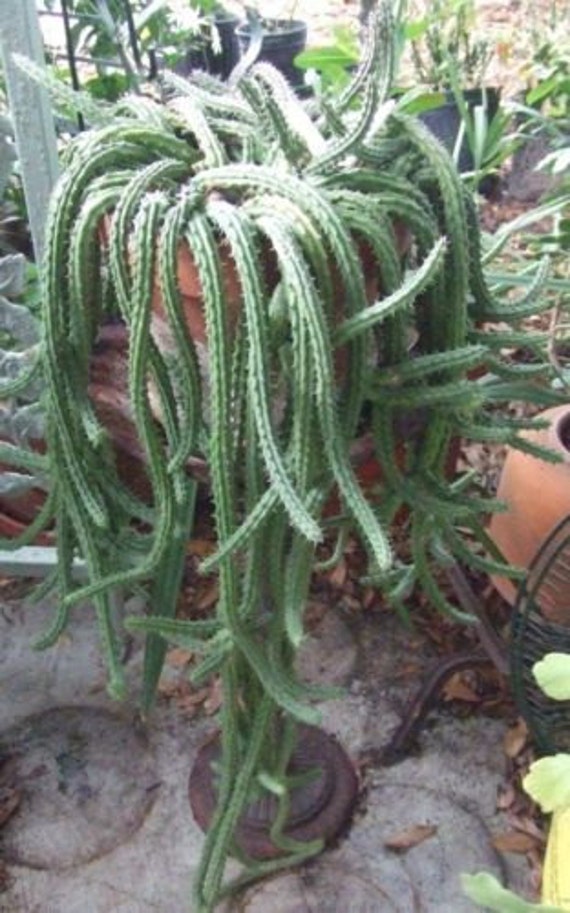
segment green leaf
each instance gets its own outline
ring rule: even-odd
[[[544,812],[551,812],[558,809],[570,806],[570,754],[560,753],[553,756],[540,759],[531,765],[529,772],[522,782],[525,790],[541,807]]]
[[[310,49],[302,52],[296,56],[294,62],[296,66],[302,69],[314,69],[318,71],[325,71],[331,68],[343,68],[353,65],[358,62],[358,55],[347,52],[347,50],[337,45]]]
[[[553,652],[547,655],[533,666],[533,674],[541,689],[550,697],[557,700],[570,700],[570,654]]]
[[[429,25],[429,21],[426,17],[419,20],[413,21],[406,24],[404,30],[405,38],[412,41],[417,40],[423,36],[427,30]]]
[[[526,100],[527,104],[532,105],[542,102],[545,98],[549,97],[557,88],[557,84],[559,80],[557,75],[553,75],[548,79],[542,81],[526,95]]]
[[[524,900],[502,886],[494,876],[488,873],[482,872],[474,875],[461,874],[462,885],[466,895],[475,902],[481,904],[494,913],[565,913],[561,908],[550,905],[532,903]]]
[[[100,74],[91,78],[84,83],[85,90],[94,98],[113,102],[119,99],[121,95],[127,92],[131,83],[125,74],[115,72],[113,73]]]
[[[419,94],[414,90],[404,95],[400,101],[400,107],[403,112],[410,115],[417,115],[440,107],[446,102],[446,96],[440,92],[423,92]]]

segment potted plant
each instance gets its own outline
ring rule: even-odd
[[[208,831],[195,885],[194,913],[210,912],[222,894],[226,857],[232,849],[248,857],[240,883],[318,852],[349,814],[357,785],[351,765],[334,741],[314,728],[319,716],[310,700],[323,692],[297,682],[293,663],[304,633],[303,615],[319,542],[342,541],[348,524],[357,527],[370,558],[370,575],[404,612],[404,597],[417,581],[442,611],[463,617],[439,589],[432,565],[454,553],[485,569],[504,567],[470,550],[457,531],[458,524],[485,543],[479,518],[494,502],[467,491],[471,478],[447,479],[446,456],[458,434],[516,441],[518,426],[500,426],[484,407],[511,399],[514,382],[523,397],[529,386],[502,357],[508,322],[537,307],[535,298],[503,303],[492,298],[481,269],[475,212],[449,157],[425,128],[390,101],[394,35],[388,3],[374,18],[362,65],[331,106],[306,108],[275,69],[261,62],[228,86],[170,79],[166,101],[120,105],[109,124],[81,135],[72,145],[50,206],[43,277],[45,320],[42,362],[47,390],[47,453],[58,540],[58,610],[40,645],[54,643],[78,601],[94,601],[113,696],[126,693],[120,650],[123,622],[111,609],[112,592],[149,589],[150,615],[126,619],[127,627],[146,634],[142,706],[146,716],[152,705],[168,641],[200,653],[195,680],[219,673],[224,693],[219,733],[201,754],[191,781],[193,811]],[[127,339],[128,398],[150,485],[150,502],[139,497],[120,476],[111,442],[90,395],[93,353],[110,316],[120,321]],[[219,599],[211,618],[193,621],[175,617],[198,483],[195,462],[207,467],[218,547],[202,564],[202,573],[218,575]],[[351,445],[368,430],[383,474],[382,499],[371,503],[352,466]],[[393,566],[387,529],[403,505],[408,512],[412,562]],[[69,569],[76,554],[85,559],[87,583],[74,583]],[[322,516],[333,492],[342,506],[336,517]],[[469,379],[470,367],[491,365],[497,373]],[[495,320],[504,328],[488,334],[476,324]],[[262,847],[250,837],[264,824]]]
[[[535,418],[535,429],[523,432],[528,450],[507,450],[496,495],[508,505],[508,511],[493,516],[489,529],[490,535],[509,563],[527,569],[549,534],[570,512],[570,406],[560,405],[543,412]],[[545,603],[542,608],[544,614],[549,620],[568,623],[570,616],[565,588],[570,582],[570,578],[563,580],[559,569],[557,579],[557,586],[541,598]],[[498,590],[508,602],[515,603],[516,589],[510,580],[495,574],[493,581]]]
[[[475,24],[475,7],[472,0],[437,0],[430,5],[429,12],[423,19],[409,24],[407,30],[411,38],[411,53],[417,76],[422,84],[431,86],[438,91],[448,90],[452,82],[452,68],[456,68],[464,85],[468,87],[478,87],[482,85],[492,52],[487,41],[481,38],[472,38]]]
[[[294,62],[296,67],[312,75],[308,77],[314,90],[334,92],[345,87],[358,65],[360,54],[360,50],[355,32],[350,26],[337,26],[333,31],[333,40],[325,45],[311,46],[297,55]]]
[[[277,68],[297,91],[302,91],[304,84],[304,75],[302,70],[295,65],[295,59],[305,48],[307,40],[307,23],[303,20],[294,18],[296,2],[288,15],[281,18],[261,16],[254,10],[250,10],[246,21],[237,26],[236,32],[242,55],[246,54],[251,62],[258,60],[268,62]]]
[[[165,63],[181,75],[186,75],[193,70],[202,70],[226,80],[239,60],[240,50],[236,30],[240,18],[215,0],[192,0],[188,3],[180,2],[168,5],[163,2],[151,4],[142,14],[139,29],[144,21],[148,30],[152,30],[154,44],[159,49]]]
[[[152,0],[146,3],[126,4],[119,0],[101,0],[93,7],[91,0],[67,0],[68,56],[77,89],[79,82],[75,58],[82,55],[94,64],[95,74],[83,79],[84,88],[97,98],[113,101],[129,91],[139,91],[142,82],[156,70],[166,67],[183,74],[193,69],[203,70],[225,79],[239,60],[239,45],[234,31],[240,19],[215,0]],[[48,0],[49,9],[53,8],[53,0]]]
[[[475,6],[472,0],[438,0],[429,6],[429,13],[420,21],[409,23],[407,31],[411,38],[411,56],[418,81],[441,94],[440,104],[425,111],[421,116],[430,129],[455,156],[460,173],[480,170],[490,162],[483,160],[496,157],[496,141],[504,132],[508,121],[499,110],[499,91],[494,87],[485,86],[484,79],[492,54],[487,40],[473,37],[475,22]],[[487,150],[483,149],[486,140]]]
[[[570,46],[562,21],[542,35],[524,72],[528,89],[514,107],[515,115],[522,141],[513,158],[509,176],[509,191],[515,198],[525,200],[547,199],[553,195],[568,194],[568,148],[570,144],[570,94],[568,90],[570,75],[569,52]],[[564,253],[569,243],[564,215],[562,211],[554,231],[537,239],[537,243],[550,253]]]

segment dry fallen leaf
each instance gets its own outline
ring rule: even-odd
[[[306,631],[311,631],[318,626],[329,611],[329,606],[324,602],[314,599],[309,599],[306,606],[303,619]]]
[[[504,737],[504,750],[507,757],[514,758],[518,756],[525,746],[528,738],[528,729],[524,720],[519,719],[516,724],[508,729]]]
[[[420,674],[422,670],[422,666],[417,662],[404,662],[394,674],[393,677],[394,681],[407,680],[405,679],[417,678],[418,674]]]
[[[529,834],[516,831],[510,831],[495,836],[492,841],[493,847],[500,852],[504,852],[520,854],[524,854],[536,848],[537,844],[537,839]]]
[[[180,691],[176,698],[176,705],[180,712],[187,716],[195,716],[202,706],[204,710],[211,691],[207,686],[198,690],[192,690],[190,686],[189,689],[184,691]]]
[[[204,710],[207,715],[214,715],[221,706],[223,698],[222,683],[221,678],[217,677],[212,683],[210,687],[208,696],[204,703]]]
[[[535,820],[528,814],[519,814],[515,815],[509,815],[509,823],[517,831],[527,834],[537,842],[543,844],[546,842],[544,829],[538,826]]]
[[[194,656],[194,652],[181,648],[174,648],[168,651],[166,659],[166,664],[174,668],[184,668],[190,663]]]
[[[384,845],[387,849],[400,852],[405,851],[414,847],[426,840],[434,836],[437,832],[437,825],[417,824],[398,833],[388,838],[384,841]]]
[[[157,690],[159,695],[167,700],[178,695],[180,690],[180,686],[178,682],[167,680],[162,680],[158,682]]]
[[[216,581],[213,583],[203,588],[196,594],[196,598],[194,602],[194,608],[199,611],[204,611],[211,608],[217,601],[219,596],[219,589],[218,582]]]
[[[342,597],[342,602],[343,608],[356,612],[360,611],[362,606],[361,602],[358,598],[348,595],[345,592]]]
[[[480,697],[464,680],[461,672],[457,672],[448,680],[443,690],[443,696],[446,701],[457,700],[472,703],[480,703]]]
[[[187,553],[200,558],[204,558],[215,552],[215,543],[209,540],[201,539],[190,539],[187,545]]]

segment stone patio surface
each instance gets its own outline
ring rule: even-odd
[[[203,713],[189,721],[175,700],[160,699],[153,725],[145,732],[134,724],[134,704],[118,705],[107,699],[91,609],[77,610],[70,630],[53,650],[35,654],[30,644],[47,623],[46,605],[31,607],[17,599],[0,604],[0,759],[15,753],[23,799],[19,809],[0,831],[0,855],[8,865],[8,886],[0,895],[0,912],[9,913],[191,913],[190,885],[204,838],[191,816],[187,799],[188,776],[195,752],[216,723]],[[437,712],[421,735],[420,752],[393,767],[367,766],[358,810],[348,836],[311,863],[255,886],[226,908],[227,913],[472,913],[477,908],[462,895],[458,873],[487,869],[518,889],[526,876],[520,857],[499,855],[492,847],[491,835],[504,828],[495,812],[496,790],[502,779],[504,723],[480,716],[462,720]],[[382,748],[399,721],[409,689],[418,683],[398,674],[410,656],[409,635],[392,615],[368,613],[349,626],[333,606],[310,638],[301,660],[302,675],[314,681],[345,684],[346,697],[322,705],[323,727],[338,737],[355,763]],[[433,835],[407,851],[393,852],[384,842],[418,825],[432,826]],[[134,682],[140,673],[140,645],[134,644],[128,664]],[[181,670],[168,666],[165,675],[176,679]]]

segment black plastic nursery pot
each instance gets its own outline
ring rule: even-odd
[[[294,58],[305,49],[307,38],[307,24],[300,20],[269,20],[262,23],[263,36],[258,59],[269,62],[279,70],[296,90],[304,88],[304,72],[294,65]],[[246,52],[249,47],[252,35],[250,24],[246,22],[241,24],[237,27],[236,32],[242,54]]]
[[[174,68],[181,75],[188,75],[195,70],[202,70],[226,80],[240,59],[240,44],[236,33],[236,29],[240,21],[238,17],[226,11],[221,11],[214,16],[214,26],[217,30],[221,47],[220,53],[216,53],[210,43],[205,44],[203,48],[193,48],[188,51],[184,59]]]
[[[423,112],[419,116],[422,121],[439,140],[451,154],[453,154],[462,123],[461,114],[452,92],[448,90],[445,94],[446,101],[436,108]],[[493,86],[484,90],[480,88],[465,90],[463,96],[469,111],[484,104],[486,97],[487,117],[489,123],[498,111],[501,91]],[[458,158],[458,170],[463,173],[473,170],[474,162],[467,135],[464,135]],[[489,183],[488,179],[483,180],[480,190],[484,194]]]

